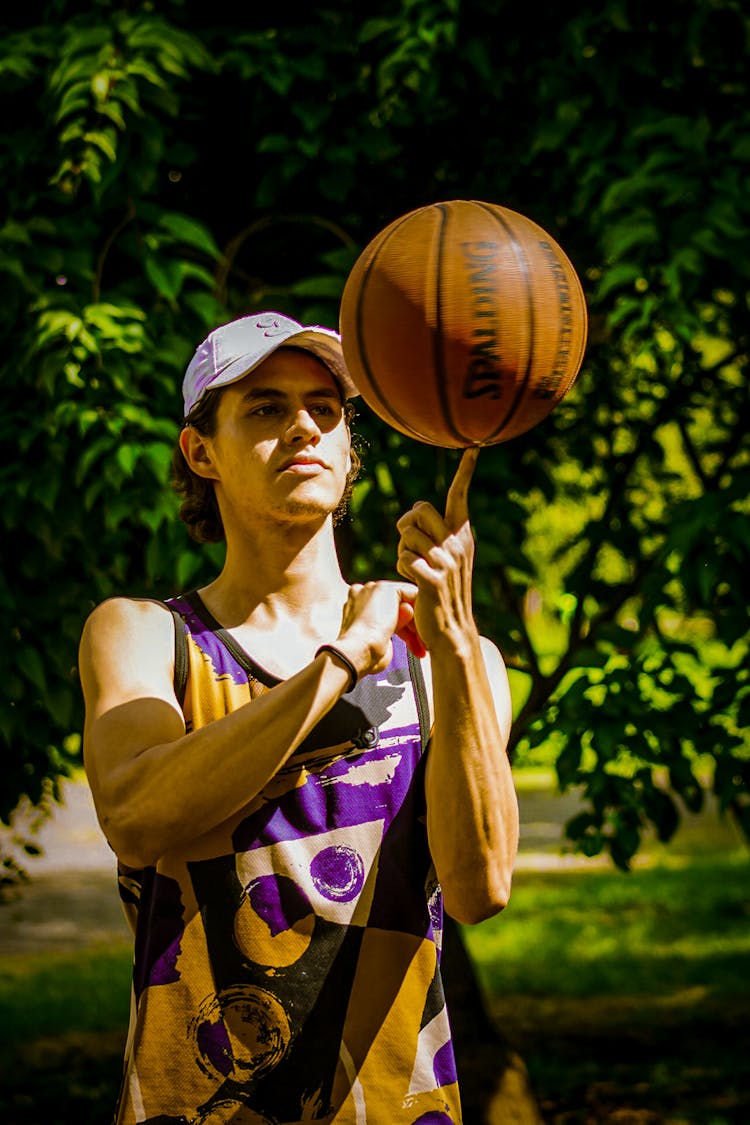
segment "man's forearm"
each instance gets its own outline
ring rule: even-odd
[[[487,673],[479,636],[460,653],[433,654],[432,671],[435,718],[426,773],[429,842],[448,913],[458,921],[471,924],[497,913],[507,903],[518,842],[518,806],[506,749],[509,730],[509,715],[500,720]]]
[[[230,714],[186,735],[147,747],[140,752],[108,764],[106,749],[97,753],[95,762],[97,807],[104,832],[120,858],[136,866],[154,862],[169,849],[186,845],[234,815],[258,794],[340,696],[349,683],[349,672],[331,656],[321,656],[293,677]],[[102,747],[115,746],[130,726],[127,703],[99,721],[97,739]],[[141,718],[148,701],[140,700],[135,705]],[[153,707],[171,711],[166,703],[154,699]],[[165,731],[171,719],[165,712]]]

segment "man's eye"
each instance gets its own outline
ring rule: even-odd
[[[274,404],[264,404],[264,405],[257,407],[251,411],[252,414],[258,416],[270,416],[278,412],[279,408]]]
[[[322,403],[311,406],[311,412],[326,416],[331,416],[333,413],[333,409],[330,404]]]

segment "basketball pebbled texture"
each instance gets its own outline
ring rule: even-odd
[[[428,205],[402,215],[380,231],[364,249],[349,274],[342,296],[339,325],[346,364],[365,402],[385,423],[416,440],[447,448],[497,444],[522,434],[543,420],[570,389],[581,367],[587,336],[587,313],[582,288],[573,266],[556,241],[531,219],[499,205],[470,200],[454,200]]]

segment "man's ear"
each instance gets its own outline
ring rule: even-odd
[[[188,467],[197,475],[205,479],[219,480],[219,476],[214,466],[212,455],[212,443],[210,438],[202,434],[194,426],[186,425],[179,435],[179,444]]]

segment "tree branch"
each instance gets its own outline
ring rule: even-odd
[[[531,640],[526,624],[522,604],[510,579],[501,563],[497,568],[497,573],[502,593],[511,611],[517,618],[522,641],[522,648],[526,655],[530,668],[526,669],[535,681],[539,677],[540,673],[537,655]]]
[[[703,486],[704,490],[709,489],[709,479],[704,470],[700,462],[695,446],[690,438],[683,418],[678,417],[677,422],[678,429],[682,438],[684,449],[693,469]]]
[[[739,449],[743,440],[746,438],[750,421],[750,400],[747,396],[743,405],[738,414],[737,421],[729,441],[725,445],[721,462],[714,474],[709,478],[707,488],[719,484],[721,477],[726,471],[732,459]]]
[[[129,196],[125,214],[118,224],[114,227],[104,242],[97,258],[95,273],[92,283],[92,303],[98,303],[100,299],[102,275],[105,261],[112,246],[122,231],[136,216],[136,210],[132,197]]]
[[[674,415],[681,402],[688,400],[694,387],[693,373],[682,377],[672,385],[671,392],[660,403],[653,418],[644,423],[635,434],[635,440],[632,450],[624,456],[613,459],[612,471],[607,474],[613,481],[603,515],[595,524],[608,525],[621,501],[631,474],[641,455],[640,433],[648,429],[653,431]],[[583,639],[584,609],[583,598],[579,598],[571,621],[567,648],[554,671],[548,675],[539,674],[533,678],[531,692],[514,722],[509,749],[510,754],[527,728],[542,712],[564,677],[573,666],[573,658]],[[590,632],[595,622],[598,626],[611,619],[627,598],[635,593],[647,566],[653,566],[655,556],[647,561],[641,557],[636,560],[636,573],[598,618],[589,622]],[[601,539],[591,536],[580,565],[586,572],[591,573],[601,545]]]
[[[356,241],[338,224],[321,216],[319,215],[291,214],[269,215],[253,221],[235,235],[226,245],[222,260],[217,269],[215,295],[222,303],[226,304],[228,278],[240,249],[249,238],[263,230],[286,223],[297,223],[305,225],[317,226],[334,234],[345,246],[356,247]]]

